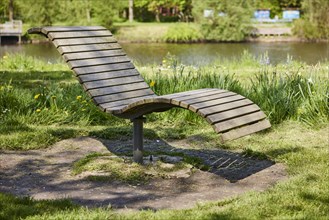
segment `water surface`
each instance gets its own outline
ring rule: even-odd
[[[155,43],[122,43],[122,46],[130,58],[142,64],[146,64],[161,63],[162,59],[169,53],[176,56],[183,64],[202,65],[210,63],[219,58],[234,59],[240,56],[245,51],[247,51],[258,58],[266,53],[268,54],[270,64],[276,64],[282,62],[286,62],[288,56],[292,57],[293,59],[305,62],[309,64],[315,64],[329,59],[329,43],[314,43],[294,42],[274,43],[263,42],[259,43],[231,43],[197,44],[177,44]],[[5,54],[12,53],[23,53],[27,55],[32,56],[51,62],[60,62],[61,58],[53,45],[46,43],[40,44],[8,45],[0,45],[0,55],[2,58]]]

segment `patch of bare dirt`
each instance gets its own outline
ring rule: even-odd
[[[251,190],[262,191],[273,185],[277,182],[286,178],[286,173],[283,165],[274,163],[266,160],[262,161],[252,158],[246,158],[242,155],[235,154],[221,150],[213,150],[206,155],[207,151],[191,151],[174,147],[170,143],[146,141],[146,148],[176,149],[181,152],[196,156],[200,155],[209,165],[213,165],[209,172],[198,170],[190,175],[175,178],[165,179],[158,178],[141,185],[132,185],[116,182],[104,182],[90,181],[86,179],[86,174],[72,176],[72,169],[73,163],[93,152],[104,153],[112,152],[116,153],[118,149],[129,149],[130,141],[121,141],[97,140],[88,136],[60,141],[48,149],[25,151],[27,152],[7,151],[0,151],[0,191],[14,194],[18,196],[29,196],[36,199],[51,199],[68,198],[79,204],[91,207],[98,206],[111,206],[115,208],[142,209],[177,209],[190,208],[200,202],[215,201],[239,195]]]

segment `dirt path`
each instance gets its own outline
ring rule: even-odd
[[[76,203],[88,206],[111,206],[117,208],[142,209],[179,209],[192,207],[199,202],[214,201],[242,194],[251,190],[261,191],[286,178],[286,174],[282,165],[265,160],[258,160],[234,153],[227,152],[222,150],[201,151],[176,148],[175,143],[147,141],[146,148],[161,148],[161,150],[174,150],[194,155],[198,155],[213,167],[210,172],[196,171],[186,178],[156,179],[151,181],[144,185],[132,185],[114,182],[99,182],[86,180],[86,173],[74,176],[70,174],[74,162],[93,152],[105,153],[109,151],[114,152],[130,150],[130,141],[117,141],[99,140],[87,137],[80,137],[61,141],[47,149],[27,151],[28,152],[0,151],[0,192],[8,192],[20,196],[30,196],[36,199],[47,199],[70,198]]]

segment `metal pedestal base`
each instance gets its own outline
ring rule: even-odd
[[[143,122],[145,122],[145,118],[144,117],[140,117],[132,120],[133,124],[133,160],[134,162],[142,164],[143,162]]]

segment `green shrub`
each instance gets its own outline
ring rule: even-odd
[[[318,29],[318,28],[315,24],[310,22],[310,21],[302,19],[297,19],[299,20],[294,21],[294,25],[292,29],[293,34],[301,38],[312,39],[317,39],[321,38],[321,33]]]
[[[182,43],[197,42],[202,40],[203,38],[202,34],[200,34],[200,31],[194,25],[186,23],[178,23],[173,26],[170,26],[166,34],[164,35],[163,40],[167,42],[176,43]]]
[[[214,9],[213,14],[210,18],[204,18],[202,23],[201,30],[206,40],[211,41],[243,41],[249,34],[251,30],[250,18],[252,13],[249,1],[233,0],[225,0],[220,2],[215,0],[211,5],[207,6]]]

